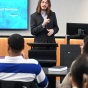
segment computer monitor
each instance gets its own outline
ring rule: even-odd
[[[66,34],[71,36],[75,36],[75,38],[84,38],[84,36],[87,36],[88,35],[88,24],[87,23],[67,23],[67,26],[66,26]],[[76,36],[75,36],[76,35]]]

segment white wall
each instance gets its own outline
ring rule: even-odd
[[[58,25],[59,27],[59,32],[55,35],[58,36],[65,36],[66,34],[66,23],[70,23],[68,22],[75,23],[88,23],[88,0],[51,0],[52,10],[56,13]],[[23,35],[24,36],[32,36],[30,33],[30,22],[29,25],[29,30],[25,31],[0,31],[0,35],[11,35],[13,33],[19,33]],[[35,12],[38,1],[39,0],[29,0],[29,15],[31,14],[34,12]],[[30,16],[29,16],[29,20],[30,20]]]

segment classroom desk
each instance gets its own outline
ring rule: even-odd
[[[48,68],[50,67],[43,67],[43,69],[48,78],[49,82],[49,84],[48,88],[56,88],[56,76],[65,77],[65,76],[69,71],[69,69],[62,71],[61,71],[53,72],[55,71],[51,72],[53,71],[48,71]],[[55,83],[52,83],[52,80],[55,80]],[[54,84],[53,85],[53,86],[50,85]]]

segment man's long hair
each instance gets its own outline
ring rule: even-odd
[[[47,0],[49,6],[48,7],[46,11],[47,15],[49,16],[51,12],[51,1],[49,0]],[[41,13],[41,4],[42,0],[39,0],[38,3],[36,10],[37,13]]]

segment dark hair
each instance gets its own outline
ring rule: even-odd
[[[8,39],[8,43],[11,48],[11,49],[16,50],[23,50],[24,48],[24,38],[19,34],[12,34]]]
[[[85,42],[83,49],[83,53],[84,53],[88,54],[88,41],[86,44]]]
[[[88,54],[88,37],[87,35],[84,39],[84,43],[83,52],[84,53]]]
[[[39,0],[38,3],[36,10],[37,13],[41,13],[41,4],[42,0]],[[48,8],[46,12],[48,16],[50,15],[51,11],[51,1],[49,0],[47,0],[49,5]]]
[[[88,37],[87,35],[84,39],[84,43],[85,45],[88,41]]]
[[[72,67],[71,71],[71,75],[73,79],[73,80],[76,84],[78,88],[88,88],[88,77],[83,76],[85,75],[88,76],[88,55],[86,54],[81,54],[83,55],[79,55],[76,60]]]

